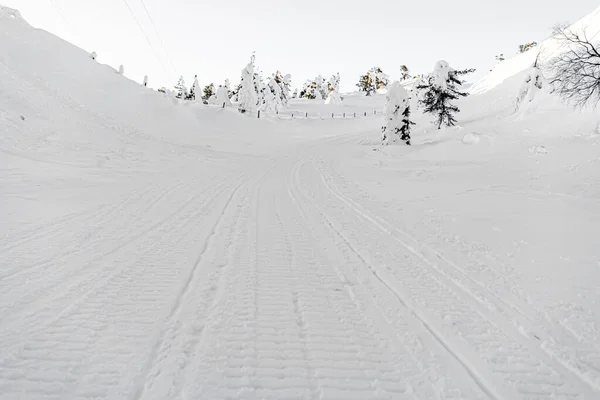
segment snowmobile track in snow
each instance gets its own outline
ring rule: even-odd
[[[391,230],[361,210],[358,205],[338,192],[313,163],[312,166],[319,175],[323,185],[328,189],[329,193],[362,220],[358,225],[364,227],[355,231],[379,231],[382,238],[390,238],[409,252],[401,259],[394,255],[397,251],[386,252],[388,256],[379,261],[387,264],[388,268],[376,268],[375,274],[396,293],[414,293],[411,300],[417,304],[414,309],[423,309],[429,321],[422,321],[429,326],[448,326],[444,322],[449,319],[455,328],[451,335],[446,334],[445,346],[452,346],[457,355],[465,352],[468,356],[461,355],[461,363],[467,367],[467,359],[473,370],[482,371],[489,368],[492,376],[500,377],[501,381],[490,382],[488,387],[513,387],[523,398],[540,399],[558,395],[562,398],[589,398],[594,395],[593,390],[588,381],[575,374],[562,364],[551,358],[538,347],[529,343],[508,323],[501,317],[481,308],[479,301],[466,302],[461,292],[473,300],[473,293],[461,285],[457,285],[440,272],[436,261],[429,259],[413,245],[405,242]],[[509,399],[519,395],[502,390],[496,397]],[[538,388],[534,392],[528,388],[533,376]],[[477,355],[459,342],[465,339],[469,346],[477,350]],[[444,298],[431,297],[430,294],[444,294]],[[406,263],[411,257],[417,260]],[[486,364],[479,364],[478,359],[482,360]],[[443,334],[438,334],[442,340]],[[449,301],[455,299],[454,304]]]

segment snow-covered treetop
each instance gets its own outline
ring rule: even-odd
[[[408,105],[409,95],[406,89],[398,82],[396,81],[389,85],[388,86],[386,96],[387,103],[400,106],[404,104]]]
[[[453,70],[446,61],[440,59],[435,65],[434,70],[432,75],[434,80],[434,84],[438,87],[445,89],[447,88],[447,82],[450,74]]]

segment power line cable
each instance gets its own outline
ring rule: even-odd
[[[73,26],[66,17],[66,16],[63,11],[62,8],[57,1],[58,0],[49,0],[50,3],[55,7],[58,12],[58,13],[68,27],[70,29],[74,36],[77,36],[76,32]]]
[[[138,27],[142,33],[153,52],[155,56],[160,63],[164,71],[167,75],[171,75],[168,71],[153,45],[143,29],[137,18],[133,12],[127,1],[128,0],[123,0],[131,15],[135,21]]]
[[[145,0],[140,0],[141,3],[150,22],[156,34],[165,53],[167,59],[173,70],[176,74],[177,75],[179,75],[177,69],[174,65],[169,54],[160,34],[148,10],[144,1]]]

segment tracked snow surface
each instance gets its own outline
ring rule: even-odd
[[[413,106],[412,146],[380,146],[384,95],[345,94],[342,102],[295,100],[277,116],[252,117],[240,114],[235,107],[221,108],[173,99],[129,79],[84,51],[27,24],[14,9],[0,8],[0,399],[360,399],[484,399],[505,400],[600,399],[600,116],[595,111],[572,111],[542,89],[515,109],[515,101],[536,54],[529,52],[506,61],[470,89],[473,95],[460,102],[459,126],[439,131]],[[591,30],[600,27],[600,8],[584,21]]]

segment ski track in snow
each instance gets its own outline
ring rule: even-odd
[[[2,242],[2,264],[8,266],[0,279],[3,314],[0,336],[4,349],[0,358],[0,399],[24,398],[223,399],[431,399],[592,399],[598,392],[593,369],[584,374],[560,357],[561,341],[555,339],[556,357],[543,349],[535,332],[549,342],[550,329],[524,304],[498,294],[450,260],[379,215],[376,207],[366,209],[339,188],[349,189],[317,148],[307,146],[300,156],[275,158],[273,164],[209,179],[189,178],[136,188],[114,205],[66,215]],[[27,256],[42,245],[56,242],[45,258]],[[531,334],[525,336],[511,320],[519,320]],[[584,349],[596,355],[598,350],[591,344]]]

